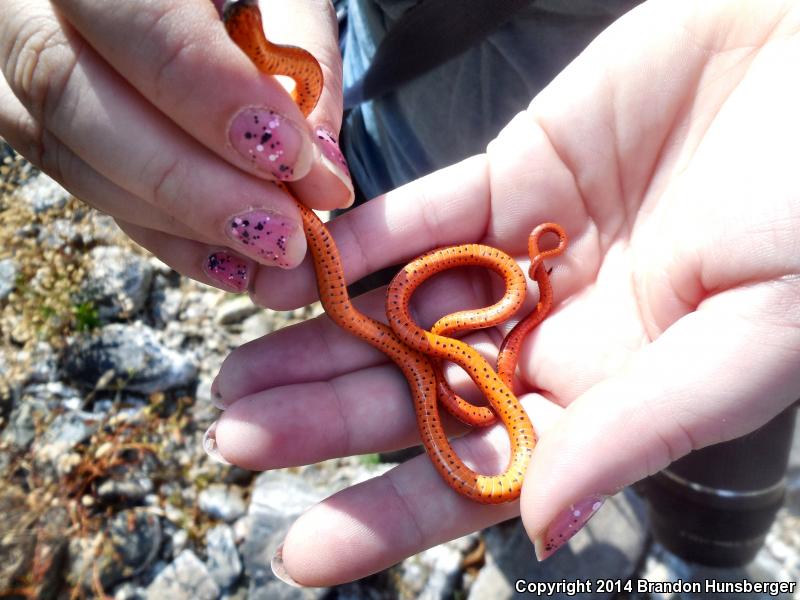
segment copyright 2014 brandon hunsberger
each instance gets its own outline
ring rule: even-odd
[[[744,580],[730,582],[711,579],[700,581],[684,581],[680,579],[672,582],[661,582],[642,579],[628,580],[596,579],[574,580],[570,581],[565,579],[555,582],[530,582],[520,578],[515,583],[515,590],[519,593],[528,593],[543,596],[563,595],[570,596],[589,593],[632,592],[656,594],[701,593],[709,594],[718,593],[747,594],[751,593],[764,594],[775,597],[781,594],[793,594],[798,586],[798,582],[755,582]]]

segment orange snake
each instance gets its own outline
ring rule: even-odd
[[[417,258],[399,272],[389,286],[386,303],[389,326],[363,315],[352,304],[348,294],[340,257],[332,236],[317,216],[296,199],[316,274],[320,300],[327,314],[336,324],[382,351],[400,368],[410,387],[421,439],[435,467],[446,482],[456,491],[473,500],[484,503],[499,503],[514,500],[519,496],[524,474],[531,457],[536,438],[531,422],[511,389],[520,346],[524,336],[546,316],[552,306],[552,290],[543,259],[560,254],[566,248],[566,234],[558,224],[548,223],[537,226],[529,237],[530,275],[539,285],[540,300],[532,313],[519,322],[505,338],[499,351],[497,372],[470,346],[460,340],[445,336],[464,331],[494,326],[509,318],[521,306],[526,290],[525,276],[514,260],[499,250],[484,245],[468,244],[437,249]],[[321,93],[323,82],[321,68],[311,54],[299,48],[272,44],[264,36],[257,0],[241,0],[228,3],[224,11],[224,19],[229,36],[264,74],[289,76],[297,82],[292,97],[306,116],[312,111]],[[506,291],[499,301],[487,308],[459,312],[443,317],[428,331],[419,327],[409,313],[409,301],[416,288],[433,274],[459,266],[478,266],[492,269],[506,281]],[[457,418],[468,425],[489,425],[498,417],[507,429],[511,443],[511,458],[505,471],[497,475],[481,475],[465,465],[452,449],[442,425],[437,406],[437,398]],[[454,394],[445,381],[440,364],[442,360],[452,361],[465,370],[491,405],[491,409],[472,405]],[[555,233],[560,241],[556,248],[540,252],[539,239],[545,233]]]

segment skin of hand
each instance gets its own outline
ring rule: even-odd
[[[346,164],[335,142],[341,123],[341,59],[337,45],[337,18],[329,0],[261,0],[266,32],[274,42],[301,45],[319,58],[326,84],[320,102],[306,121],[277,79],[261,74],[229,38],[220,19],[221,0],[122,0],[111,5],[101,0],[5,0],[0,7],[0,134],[20,152],[82,200],[111,215],[131,237],[181,273],[236,293],[247,290],[264,270],[262,265],[290,268],[301,262],[307,248],[295,202],[268,180],[284,180],[314,208],[328,209],[350,205],[354,194]],[[258,225],[273,236],[251,236]]]
[[[439,478],[425,455],[402,464],[385,475],[344,490],[310,509],[293,524],[283,545],[283,568],[300,584],[314,586],[344,582],[377,571],[426,548],[521,513],[527,532],[541,541],[562,511],[586,498],[611,495],[695,449],[743,435],[762,425],[800,397],[800,191],[797,181],[800,92],[800,9],[791,1],[659,0],[645,3],[615,23],[498,135],[486,152],[369,202],[332,223],[350,281],[440,245],[481,241],[522,257],[528,231],[545,220],[563,224],[571,239],[566,253],[550,262],[556,307],[524,345],[517,390],[540,435],[519,503],[497,506],[478,505],[455,494]],[[381,354],[344,333],[322,316],[241,347],[227,359],[213,387],[224,413],[209,433],[222,457],[247,468],[266,469],[310,463],[331,457],[395,449],[418,443],[406,382]],[[414,299],[417,319],[428,326],[443,313],[490,303],[497,293],[495,279],[470,272],[447,272]],[[275,270],[259,281],[254,294],[267,306],[286,309],[315,299],[311,266],[307,261],[292,272]],[[503,428],[464,435],[455,445],[461,456],[485,473],[504,469],[508,446]],[[357,306],[374,317],[383,314],[382,289],[357,299]],[[503,333],[496,330],[467,337],[489,353]]]

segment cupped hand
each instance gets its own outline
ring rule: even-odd
[[[407,462],[380,477],[343,491],[307,511],[290,529],[283,548],[284,567],[299,584],[323,586],[364,576],[434,544],[521,513],[527,530],[547,555],[564,510],[618,491],[693,450],[753,431],[800,397],[800,196],[796,164],[800,125],[800,81],[793,75],[800,60],[800,10],[792,2],[647,2],[610,27],[478,156],[387,194],[331,223],[351,281],[440,245],[478,241],[502,248],[522,259],[528,232],[544,220],[563,224],[571,240],[565,255],[550,261],[556,308],[526,342],[519,367],[518,391],[540,435],[518,504],[485,507],[461,498],[440,480],[425,455]],[[407,446],[417,442],[409,392],[398,371],[380,354],[320,317],[239,348],[225,363],[214,385],[225,411],[211,433],[222,456],[247,468],[267,469]],[[449,272],[422,292],[414,310],[426,325],[445,312],[489,303],[497,295],[496,281],[484,274]],[[280,309],[313,300],[315,289],[309,263],[294,272],[275,271],[259,281],[255,294],[266,304]],[[509,449],[503,428],[464,435],[455,445],[460,455],[484,472],[503,470]],[[359,306],[374,317],[383,313],[381,291],[359,298]],[[487,350],[501,339],[499,330],[470,337]]]
[[[266,32],[274,42],[303,46],[316,56],[322,67],[326,85],[319,103],[307,121],[275,78],[263,75],[229,38],[219,17],[220,0],[121,1],[110,3],[98,0],[6,0],[0,10],[0,134],[19,151],[81,199],[114,217],[128,234],[179,271],[203,282],[242,292],[255,280],[260,265],[293,267],[303,259],[305,244],[298,210],[289,196],[265,180],[285,181],[314,208],[327,209],[349,205],[352,200],[352,183],[334,137],[341,124],[341,68],[335,14],[328,0],[305,0],[291,3],[261,0]],[[261,236],[262,243],[246,243],[247,223],[259,224],[273,237]]]

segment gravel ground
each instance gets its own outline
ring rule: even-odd
[[[309,505],[351,484],[383,473],[403,456],[363,456],[259,474],[211,461],[202,450],[203,432],[218,415],[210,400],[210,383],[225,356],[237,345],[320,314],[318,304],[287,313],[258,309],[247,300],[184,279],[124,238],[110,218],[88,209],[0,143],[0,475],[4,484],[0,490],[0,597],[13,598],[331,598],[466,598],[477,600],[513,597],[517,580],[551,586],[549,597],[636,598],[700,598],[702,594],[625,589],[624,582],[724,581],[798,581],[800,577],[800,436],[797,431],[787,479],[787,497],[757,559],[744,569],[709,570],[681,561],[651,539],[645,502],[635,489],[617,494],[569,545],[543,564],[535,563],[532,547],[517,519],[426,551],[365,580],[328,589],[298,590],[275,580],[268,563],[291,521]],[[602,591],[570,595],[568,587],[582,580],[619,582]],[[747,594],[711,594],[716,598],[752,598],[770,595]],[[799,591],[777,597],[800,599]]]

